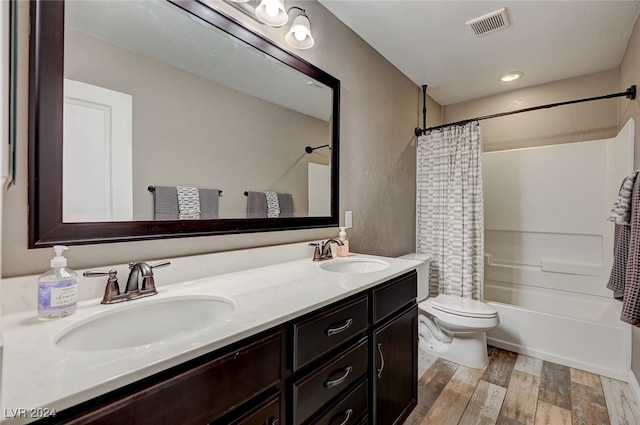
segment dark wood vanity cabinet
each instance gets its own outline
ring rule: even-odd
[[[283,332],[279,331],[244,344],[236,344],[231,351],[219,356],[205,356],[159,374],[140,382],[89,402],[85,405],[70,409],[48,419],[47,423],[107,425],[136,425],[157,424],[203,425],[223,417],[228,418],[233,417],[237,407],[249,404],[253,406],[264,393],[275,393],[279,403],[278,389],[282,374],[282,360]],[[263,406],[270,409],[268,415],[280,420],[281,415],[280,408],[270,404]],[[261,423],[248,419],[236,423],[243,424]],[[232,421],[224,420],[227,425]]]
[[[374,330],[373,345],[375,364],[371,371],[374,397],[373,416],[375,424],[396,424],[408,416],[416,405],[417,399],[417,306],[413,305],[388,322]]]
[[[373,289],[373,311],[374,321],[372,341],[372,356],[374,360],[370,378],[374,396],[372,414],[374,424],[397,424],[402,422],[417,404],[418,342],[418,319],[416,299],[416,275],[405,276]]]
[[[417,403],[417,331],[416,272],[412,271],[378,286],[293,320],[278,327],[61,412],[38,423],[53,424],[144,425],[148,424],[187,425],[361,425],[365,424],[390,425],[402,423]]]
[[[417,404],[417,337],[416,272],[411,272],[372,288],[363,295],[316,312],[306,318],[292,324],[293,332],[292,370],[294,374],[289,387],[292,403],[289,419],[292,425],[310,424],[353,425],[365,423],[380,425],[400,424]],[[298,372],[297,367],[303,357],[314,358],[313,362]],[[309,338],[300,338],[300,329],[313,327],[316,331],[307,333]],[[328,383],[339,383],[328,389]]]
[[[249,411],[245,414],[234,420],[225,421],[225,419],[218,421],[221,425],[281,425],[285,422],[280,420],[282,404],[280,394],[276,394]]]

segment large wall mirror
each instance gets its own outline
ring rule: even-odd
[[[29,158],[30,248],[60,243],[73,244],[338,226],[339,80],[196,0],[67,1],[38,0],[31,3]]]

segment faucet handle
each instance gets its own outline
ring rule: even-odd
[[[153,269],[158,268],[165,267],[171,264],[169,261],[165,261],[148,267],[151,269],[151,275],[145,278],[143,278],[141,290],[143,291],[147,291],[151,293],[158,293],[155,286],[155,282],[153,274]]]
[[[110,271],[97,271],[93,270],[84,272],[82,276],[89,277],[99,277],[108,276],[108,278],[102,302],[100,303],[104,304],[110,304],[118,301],[118,297],[120,294],[119,284],[117,276],[117,270],[113,269],[108,270]]]
[[[170,261],[166,261],[153,265],[150,266],[151,269],[165,267],[171,264]]]
[[[315,247],[313,257],[313,261],[320,261],[322,260],[322,256],[320,251],[320,247],[321,243],[320,242],[317,242],[313,243],[309,243],[309,246],[313,246]]]

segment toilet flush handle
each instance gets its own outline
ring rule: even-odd
[[[383,345],[381,343],[377,343],[377,349],[380,355],[381,361],[381,367],[377,369],[377,374],[378,378],[381,378],[382,373],[384,369],[384,357],[381,346]]]

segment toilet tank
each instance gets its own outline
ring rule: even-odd
[[[406,259],[416,261],[420,261],[423,263],[417,267],[417,301],[419,302],[427,298],[429,291],[429,279],[430,261],[430,257],[428,254],[414,253],[410,253],[397,258]]]

